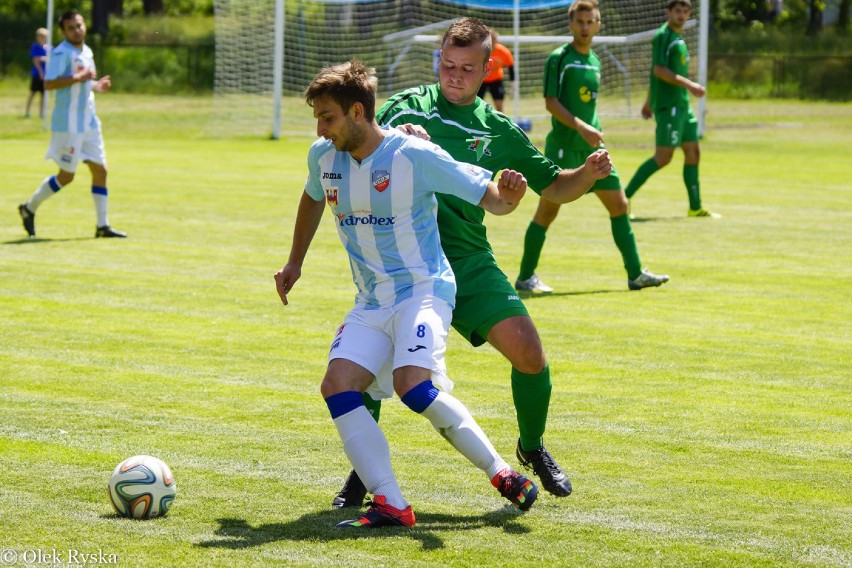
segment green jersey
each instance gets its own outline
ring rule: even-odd
[[[530,188],[539,194],[553,182],[561,169],[543,155],[512,120],[478,98],[471,105],[459,106],[451,103],[442,95],[438,84],[409,89],[391,97],[377,113],[377,121],[382,125],[395,126],[410,123],[424,127],[433,142],[442,148],[458,161],[477,165],[493,172],[507,168],[521,172],[526,178]],[[450,261],[484,252],[491,252],[483,222],[484,210],[451,195],[436,194],[439,203],[438,220],[442,248]]]
[[[596,110],[596,105],[601,79],[601,63],[596,54],[592,51],[585,55],[578,52],[568,43],[550,53],[546,63],[544,77],[544,97],[556,97],[564,107],[578,118],[596,129],[601,130]],[[552,143],[562,148],[585,151],[594,150],[582,137],[578,131],[565,125],[554,117],[551,118],[552,128],[547,137],[548,146]]]
[[[654,74],[653,67],[657,65],[664,66],[680,76],[687,77],[689,69],[689,55],[686,43],[680,33],[675,32],[666,23],[659,28],[653,39],[653,58],[651,71],[649,100],[652,110],[657,110],[689,106],[689,94],[686,88],[670,84],[657,78]]]

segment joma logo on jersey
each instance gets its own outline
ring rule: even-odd
[[[341,180],[343,176],[339,173],[333,172],[323,172],[322,175],[322,179]]]
[[[371,214],[367,215],[339,214],[337,216],[340,226],[374,225],[377,226],[390,226],[395,224],[395,217],[377,217]]]
[[[330,206],[338,206],[338,187],[326,187],[325,192],[327,201]]]
[[[388,171],[384,170],[375,170],[371,172],[372,185],[378,192],[382,192],[389,187],[390,179],[390,175]]]
[[[465,141],[470,143],[468,150],[476,152],[477,161],[481,160],[483,155],[490,156],[492,155],[488,147],[491,143],[491,139],[486,137],[468,139]]]

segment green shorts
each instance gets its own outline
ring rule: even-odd
[[[569,148],[554,148],[547,146],[545,152],[545,156],[564,169],[574,169],[583,166],[589,155],[596,150],[577,150]],[[620,190],[621,186],[619,176],[614,166],[611,174],[605,178],[596,181],[589,191],[590,192],[597,190]]]
[[[451,265],[456,277],[457,286],[456,305],[453,311],[452,326],[475,347],[485,343],[488,334],[494,325],[512,316],[529,314],[517,292],[497,264],[491,252],[484,252],[475,255],[454,260]]]
[[[656,125],[656,145],[663,147],[678,147],[684,142],[698,142],[698,121],[691,107],[674,107],[667,109],[654,110]]]

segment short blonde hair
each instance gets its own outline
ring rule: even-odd
[[[572,21],[575,14],[582,11],[591,11],[596,14],[598,20],[600,20],[600,12],[596,1],[592,0],[579,0],[572,3],[568,12],[569,21]]]
[[[35,33],[36,38],[41,37],[47,38],[49,35],[49,30],[46,30],[48,29],[41,27],[43,28],[38,28]]]

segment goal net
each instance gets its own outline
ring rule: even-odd
[[[499,32],[500,42],[510,48],[516,59],[516,82],[507,82],[506,113],[517,118],[544,118],[542,85],[544,65],[549,52],[569,40],[566,13],[570,0],[214,0],[216,35],[216,59],[214,101],[218,118],[215,129],[226,135],[313,135],[315,124],[300,94],[321,67],[357,58],[378,69],[380,99],[406,88],[436,81],[436,60],[440,37],[453,19],[463,16],[477,17]],[[599,110],[602,116],[636,116],[646,95],[651,61],[651,38],[665,19],[663,0],[604,0],[601,4],[602,29],[593,47],[603,63]],[[691,77],[696,78],[699,49],[698,16],[702,0],[693,0],[693,18],[683,33],[691,55]]]

